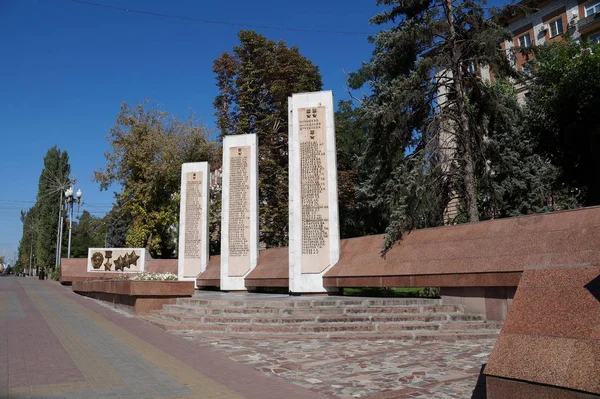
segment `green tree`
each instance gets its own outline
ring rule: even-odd
[[[23,268],[28,269],[31,263],[33,269],[35,266],[34,258],[36,255],[35,240],[38,229],[37,209],[35,205],[27,211],[21,211],[20,217],[22,224],[22,234],[18,249],[17,262],[18,264],[23,266]]]
[[[577,201],[558,181],[560,170],[551,164],[545,156],[537,151],[537,140],[524,123],[525,114],[530,111],[518,104],[515,86],[503,78],[485,87],[477,103],[486,113],[480,117],[487,133],[483,148],[486,161],[480,174],[479,189],[479,208],[483,219],[514,216],[532,213],[545,212],[577,206]]]
[[[216,75],[219,94],[213,102],[216,109],[217,123],[221,137],[234,134],[257,134],[259,143],[259,193],[260,211],[259,222],[260,240],[270,247],[286,246],[288,238],[288,99],[293,93],[317,91],[322,88],[321,76],[316,66],[309,60],[301,55],[297,47],[289,47],[282,41],[274,42],[253,31],[239,31],[240,44],[234,47],[231,53],[225,52],[213,63],[213,70]]]
[[[175,256],[177,245],[177,233],[180,181],[182,163],[205,161],[217,163],[217,144],[208,138],[209,132],[192,117],[182,121],[167,112],[152,108],[147,108],[145,102],[134,107],[123,104],[109,135],[111,150],[106,152],[107,163],[105,168],[94,172],[94,178],[100,185],[101,189],[107,189],[114,183],[119,184],[123,190],[115,195],[120,209],[116,214],[123,214],[130,218],[130,223],[127,228],[126,247],[146,247],[154,258],[170,258]]]
[[[477,65],[489,67],[496,75],[514,75],[507,59],[499,44],[502,40],[510,38],[510,34],[486,16],[481,2],[474,0],[420,0],[407,2],[395,0],[379,0],[376,4],[386,6],[385,10],[371,19],[371,23],[387,26],[371,39],[375,47],[371,61],[349,77],[351,89],[357,89],[368,83],[372,93],[362,100],[361,108],[362,118],[369,123],[369,145],[363,167],[371,171],[373,177],[362,185],[364,190],[373,196],[372,205],[386,207],[390,218],[387,232],[390,244],[401,238],[403,232],[416,228],[442,224],[443,211],[451,195],[459,195],[462,201],[466,220],[471,222],[479,220],[477,183],[483,160],[481,148],[485,132],[477,118],[481,115],[473,112],[473,105],[484,85],[474,69]]]
[[[61,195],[70,184],[69,176],[70,172],[69,158],[66,151],[61,151],[58,147],[54,146],[48,150],[44,158],[44,165],[39,180],[36,204],[37,222],[38,226],[36,231],[35,240],[35,253],[38,266],[47,267],[54,267],[57,246],[58,220],[59,210],[63,205],[61,199],[64,199]],[[66,234],[67,229],[63,229],[63,234]]]
[[[108,213],[104,216],[102,220],[106,227],[105,246],[111,248],[121,248],[126,247],[127,236],[129,228],[132,224],[133,218],[131,214],[122,206],[122,201],[116,193],[116,202]]]
[[[84,210],[74,225],[72,233],[71,256],[74,258],[86,258],[88,254],[88,249],[93,248],[104,247],[106,236],[106,224],[102,218],[99,218],[92,215],[86,210]]]
[[[384,232],[387,220],[384,215],[384,209],[377,207],[373,208],[369,206],[371,202],[368,194],[363,191],[359,190],[360,182],[368,180],[368,173],[361,166],[361,159],[368,146],[368,124],[360,118],[359,109],[354,107],[351,101],[340,101],[335,116],[337,161],[338,173],[338,185],[340,224],[340,233],[342,238],[347,238],[380,233]]]
[[[600,171],[600,122],[595,114],[600,108],[600,83],[597,78],[600,68],[600,46],[594,46],[590,49],[585,49],[580,44],[572,42],[553,43],[538,47],[535,51],[534,78],[530,82],[526,124],[539,145],[539,151],[550,160],[553,165],[560,170],[560,183],[570,191],[585,206],[600,204],[600,182],[598,178]]]

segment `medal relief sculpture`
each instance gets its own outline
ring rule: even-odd
[[[88,255],[88,271],[109,272],[139,272],[144,271],[145,253],[144,249],[117,248],[105,249],[90,248]]]

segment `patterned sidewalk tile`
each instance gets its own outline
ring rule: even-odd
[[[136,318],[126,317],[71,292],[70,288],[52,282],[8,276],[0,279],[0,398],[226,398],[263,398],[272,397],[303,398],[320,397],[316,393],[278,379],[268,377],[209,349],[199,347],[167,333]]]

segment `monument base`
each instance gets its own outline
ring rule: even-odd
[[[194,293],[194,282],[170,281],[109,281],[96,280],[96,281],[72,282],[72,290],[82,295],[110,303],[119,308],[134,314],[146,314],[153,310],[159,310],[166,304],[174,304],[179,297],[191,297]]]
[[[600,375],[597,368],[600,363],[600,278],[600,266],[574,264],[526,268],[521,279],[501,332],[484,371],[487,381],[487,399],[522,398],[581,398],[600,397]]]

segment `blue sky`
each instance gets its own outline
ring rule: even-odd
[[[105,165],[104,152],[109,149],[106,137],[123,101],[134,105],[147,98],[154,104],[183,118],[192,108],[206,125],[214,127],[212,102],[217,92],[211,63],[223,52],[228,51],[237,43],[237,31],[243,27],[178,20],[86,5],[67,0],[0,0],[0,188],[0,253],[11,257],[17,250],[22,228],[18,211],[31,207],[35,201],[38,181],[46,151],[55,145],[69,153],[73,176],[84,194],[85,209],[100,217],[111,208],[113,191],[100,192],[98,184],[91,181],[93,171]],[[276,0],[244,1],[152,0],[91,0],[105,5],[194,18],[242,24],[290,28],[375,33],[379,29],[368,24],[368,19],[379,11],[374,0],[354,1],[331,0],[305,3]],[[367,34],[349,35],[258,28],[253,29],[273,40],[283,40],[289,45],[297,45],[302,53],[318,66],[323,76],[324,89],[333,90],[336,101],[347,98],[344,73],[353,71],[370,58],[372,47],[367,40]]]
[[[239,27],[170,19],[85,5],[66,0],[0,0],[0,133],[1,141],[0,185],[3,189],[0,198],[0,252],[11,257],[16,252],[22,228],[18,213],[34,203],[44,155],[53,144],[69,152],[73,175],[84,193],[85,209],[100,217],[111,207],[113,192],[100,192],[97,184],[91,181],[92,172],[105,164],[104,153],[108,148],[106,137],[123,101],[134,104],[146,99],[179,116],[185,116],[192,108],[209,127],[214,127],[212,100],[217,93],[212,66],[213,60],[236,44]],[[174,15],[244,24],[292,28],[376,32],[378,28],[368,25],[368,19],[377,12],[375,1],[348,2],[335,0],[313,3],[295,3],[274,0],[211,2],[192,0],[95,0],[102,4]],[[370,58],[371,48],[366,35],[346,35],[266,29],[254,29],[270,38],[299,46],[301,52],[319,66],[326,89],[333,90],[337,100],[346,98],[344,71],[353,71]]]

